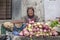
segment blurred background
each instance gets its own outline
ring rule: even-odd
[[[55,17],[60,17],[60,0],[37,0],[39,1],[35,0],[0,0],[0,23],[4,22],[5,21],[17,20],[22,19],[20,18],[26,15],[26,11],[27,7],[34,7],[35,13],[40,19],[40,21],[42,21],[53,20],[57,18]]]

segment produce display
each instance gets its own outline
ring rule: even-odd
[[[55,29],[52,29],[57,25],[59,25],[58,21],[54,21],[52,22],[42,23],[38,22],[34,23],[35,22],[31,23],[27,23],[25,28],[21,31],[19,33],[17,32],[13,32],[19,35],[20,36],[29,36],[30,37],[35,36],[39,37],[40,36],[57,36],[58,34]],[[7,28],[11,30],[14,30],[12,28],[14,27],[13,23],[9,22],[6,22],[3,24],[5,28]]]
[[[26,28],[25,28],[18,34],[21,36],[29,36],[30,37],[35,36],[39,37],[40,36],[57,36],[58,34],[53,28],[48,25],[39,23],[38,21],[37,23],[29,24],[27,24]]]
[[[12,34],[16,36],[21,36],[23,40],[24,38],[25,40],[25,36],[27,39],[31,40],[38,39],[40,39],[40,36],[44,37],[42,38],[43,40],[45,36],[47,38],[46,36],[49,36],[47,37],[51,36],[58,36],[60,34],[57,32],[60,32],[60,28],[59,30],[60,25],[58,21],[54,21],[44,22],[36,22],[36,23],[33,21],[25,24],[27,25],[25,27],[23,26],[24,27],[23,30],[13,31],[14,25],[14,23],[8,22],[3,23],[4,27],[8,29],[8,30],[12,30]],[[15,26],[16,26],[18,29],[20,25],[23,25],[21,24],[17,25],[17,22]],[[54,39],[56,37],[52,38]],[[39,38],[34,38],[37,37]],[[21,28],[21,27],[20,26],[20,28]],[[27,38],[27,37],[28,37],[29,38]],[[50,37],[50,39],[51,39],[51,38]]]

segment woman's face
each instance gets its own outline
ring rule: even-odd
[[[29,16],[33,16],[34,14],[33,10],[31,8],[30,10],[29,8],[28,13]]]

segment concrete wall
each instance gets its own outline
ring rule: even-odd
[[[12,0],[12,15],[13,13],[12,17],[14,18],[11,19],[16,20],[17,20],[21,18],[21,0]]]
[[[40,17],[40,21],[45,19],[46,20],[52,19],[52,20],[56,18],[56,17],[60,17],[60,0],[37,0],[39,1],[35,0],[12,0],[12,12],[13,16],[12,14],[13,19],[12,17],[13,20],[17,20],[21,18],[21,17],[26,15],[26,11],[27,7],[31,7],[30,6],[34,7],[35,11],[35,14],[38,15],[39,19]]]
[[[13,19],[13,20],[17,20],[26,15],[27,13],[26,14],[27,7],[34,7],[35,10],[35,14],[40,18],[40,21],[44,20],[44,16],[43,9],[43,0],[37,0],[39,1],[35,0],[13,0],[12,3],[13,1],[12,5],[13,11],[12,9],[13,17],[12,15]]]
[[[60,17],[60,0],[44,0],[44,5],[45,17],[45,21],[50,20],[55,20],[57,18],[55,17]]]
[[[44,0],[37,0],[39,1],[35,0],[22,0],[22,4],[21,2],[22,6],[22,16],[25,16],[27,14],[26,11],[28,7],[33,7],[35,11],[35,13],[40,19],[40,21],[43,21],[44,19],[44,11],[43,13],[44,9],[43,11],[44,7],[43,4]]]

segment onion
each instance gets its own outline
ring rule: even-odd
[[[34,23],[34,21],[31,22]]]
[[[52,36],[52,33],[50,31],[49,35]]]
[[[47,34],[46,32],[46,36],[49,36],[48,32]]]
[[[37,34],[36,33],[36,37],[39,37],[41,35]]]
[[[42,25],[39,25],[39,28],[42,28]]]
[[[37,21],[37,25],[40,25],[39,21],[38,23]]]
[[[45,29],[42,31],[47,32],[47,30]]]
[[[33,35],[33,32],[30,32],[30,35]]]
[[[35,30],[39,31],[41,29],[38,28]]]
[[[59,34],[57,32],[53,32],[53,36],[57,36]]]
[[[33,25],[29,24],[28,23],[28,27],[31,27]]]
[[[38,26],[35,26],[36,29]]]
[[[26,30],[24,33],[25,36],[28,36],[29,34],[28,30],[27,32]]]
[[[44,30],[40,29],[40,33],[41,32]]]
[[[22,36],[23,36],[23,32],[22,31],[18,34]]]
[[[49,26],[48,25],[44,25],[43,28],[44,29],[48,30],[49,28]]]
[[[23,31],[27,31],[26,27],[25,29],[24,27]]]
[[[31,30],[35,32],[37,30],[34,28]]]
[[[28,31],[32,31],[31,27],[30,29],[29,27]]]
[[[32,24],[35,26],[36,26],[36,23]]]

